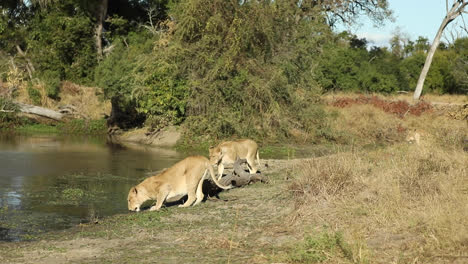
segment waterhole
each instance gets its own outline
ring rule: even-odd
[[[184,156],[171,149],[160,149],[135,145],[123,145],[112,143],[106,137],[49,135],[24,135],[0,134],[0,241],[18,241],[34,239],[40,233],[68,228],[81,223],[96,221],[105,216],[127,212],[127,197],[129,188],[148,176],[148,172],[161,170],[172,165]]]

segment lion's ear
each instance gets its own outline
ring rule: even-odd
[[[138,193],[137,188],[135,186],[132,191],[136,194]]]
[[[215,146],[210,146],[209,149],[213,149],[214,147]]]

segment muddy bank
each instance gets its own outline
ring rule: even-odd
[[[126,144],[127,143],[135,143],[157,147],[174,147],[179,139],[181,138],[181,133],[179,128],[174,126],[170,126],[156,132],[148,132],[148,128],[142,128],[134,129],[126,131],[119,131],[116,133],[111,132],[111,139],[115,142]]]

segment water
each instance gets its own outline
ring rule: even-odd
[[[33,239],[35,235],[52,230],[62,229],[95,220],[110,215],[127,212],[127,195],[130,187],[138,183],[147,176],[147,172],[160,170],[170,166],[183,158],[182,154],[170,149],[158,149],[136,145],[132,146],[125,146],[113,144],[107,141],[105,137],[75,136],[43,135],[11,135],[0,134],[0,241],[17,241]]]

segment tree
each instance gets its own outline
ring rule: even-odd
[[[425,63],[420,75],[413,97],[414,100],[419,100],[423,87],[424,83],[433,59],[434,54],[438,46],[439,46],[441,37],[444,30],[447,26],[450,23],[459,16],[464,13],[468,13],[465,8],[468,4],[468,0],[453,0],[452,8],[448,9],[448,0],[446,0],[447,13],[441,24],[437,33],[434,39],[430,49],[427,55]]]
[[[388,0],[381,0],[377,1],[373,0],[305,0],[301,1],[296,1],[300,3],[300,8],[307,13],[308,10],[312,12],[317,9],[325,12],[329,26],[334,26],[336,23],[353,24],[359,16],[363,15],[367,16],[377,24],[383,24],[385,20],[391,18],[392,12],[388,7]]]
[[[102,35],[104,27],[104,23],[107,13],[108,4],[108,0],[101,0],[99,3],[96,13],[96,26],[95,33],[96,43],[96,47],[98,58],[100,60],[103,54],[102,41]]]
[[[453,69],[453,73],[457,86],[457,92],[462,93],[468,93],[468,37],[460,38],[455,41],[451,48],[457,56],[454,62]]]

